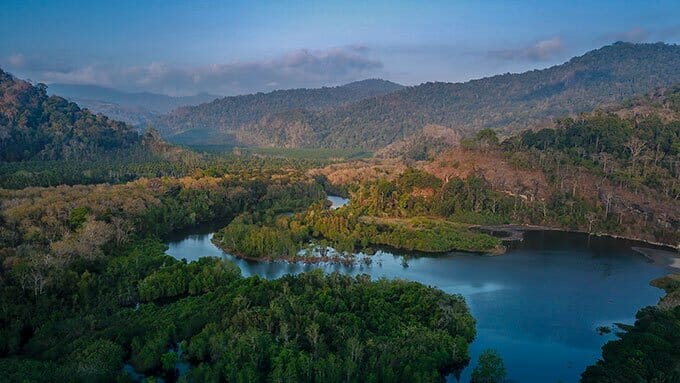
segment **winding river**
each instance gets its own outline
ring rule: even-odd
[[[549,231],[526,232],[524,240],[502,256],[490,257],[454,252],[443,255],[418,255],[378,250],[370,265],[360,263],[354,266],[331,264],[294,264],[282,262],[254,262],[237,259],[214,246],[210,240],[217,227],[203,226],[170,239],[167,253],[176,258],[192,261],[205,256],[226,257],[239,265],[244,276],[257,275],[266,278],[277,278],[288,273],[298,273],[319,268],[327,272],[339,272],[352,275],[364,273],[374,278],[398,278],[416,281],[464,296],[477,322],[477,336],[471,347],[472,360],[459,379],[449,375],[448,382],[467,382],[479,354],[486,348],[495,348],[504,360],[509,379],[522,382],[576,382],[584,368],[599,358],[602,345],[616,336],[598,334],[597,327],[612,326],[615,322],[632,323],[636,312],[642,307],[655,304],[664,292],[649,285],[650,280],[668,273],[669,267],[651,263],[631,249],[635,242],[605,237],[590,237],[584,234]],[[347,200],[334,200],[334,205],[340,205]]]

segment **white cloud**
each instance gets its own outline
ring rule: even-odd
[[[531,45],[517,48],[512,48],[490,51],[488,56],[501,60],[509,60],[531,61],[535,62],[544,61],[548,61],[554,58],[564,52],[564,44],[560,36],[556,36],[549,39],[539,41]]]
[[[54,69],[45,69],[43,61],[35,60],[36,66],[32,75],[42,81],[50,83],[69,83],[102,85],[131,90],[142,90],[173,94],[189,94],[204,91],[226,95],[230,94],[249,93],[273,88],[314,87],[323,85],[344,83],[374,75],[383,67],[382,63],[369,57],[369,48],[357,45],[318,50],[301,49],[272,58],[259,61],[235,62],[192,67],[171,65],[161,62],[153,62],[147,65],[120,67],[111,67],[105,64],[93,64],[75,68],[65,67]],[[29,72],[32,61],[23,63]]]
[[[20,53],[16,53],[11,55],[10,55],[7,60],[10,66],[16,68],[20,68],[24,65],[26,61],[26,57],[22,54]]]
[[[41,81],[48,83],[59,83],[101,85],[112,85],[110,74],[93,66],[88,66],[86,67],[78,68],[66,71],[46,71],[42,73]]]
[[[605,35],[605,39],[611,42],[620,41],[637,43],[638,42],[644,42],[649,40],[651,34],[649,30],[636,26],[624,31],[615,32]]]

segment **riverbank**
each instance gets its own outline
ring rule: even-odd
[[[659,264],[675,269],[675,273],[680,273],[680,256],[677,252],[673,252],[659,249],[648,248],[644,247],[631,247],[631,249],[642,255],[651,262]]]
[[[210,241],[218,248],[228,254],[236,258],[254,262],[278,262],[297,263],[309,265],[325,263],[332,263],[347,266],[351,266],[355,264],[357,260],[352,254],[352,256],[340,255],[342,254],[334,251],[334,255],[322,255],[324,254],[314,255],[311,254],[307,255],[283,256],[264,256],[258,257],[248,256],[226,246],[214,236]]]
[[[671,244],[652,241],[639,238],[607,233],[593,233],[582,230],[567,229],[556,227],[536,225],[508,224],[500,225],[473,225],[469,228],[494,235],[505,242],[522,241],[524,232],[531,231],[556,231],[568,233],[586,234],[598,237],[607,237],[617,239],[633,241],[643,243],[649,245],[665,248],[669,250],[658,250],[672,253],[677,250],[676,246],[680,246]],[[497,233],[507,233],[507,236],[498,236]]]
[[[680,304],[680,256],[678,253],[657,249],[641,247],[632,247],[632,249],[642,255],[651,262],[657,264],[673,269],[673,273],[663,277],[652,280],[650,284],[665,291],[666,295],[661,298],[658,304],[659,307],[665,309],[672,309]]]

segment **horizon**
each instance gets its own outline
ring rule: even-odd
[[[680,44],[659,41],[638,43],[621,41],[616,41],[575,55],[564,60],[564,61],[547,66],[538,68],[532,68],[519,72],[514,72],[494,73],[483,77],[473,78],[457,82],[433,80],[424,82],[417,84],[405,84],[397,82],[387,78],[373,77],[362,78],[339,84],[329,85],[322,84],[314,87],[304,87],[278,88],[248,93],[241,93],[230,95],[221,95],[203,91],[191,94],[174,95],[146,90],[125,90],[106,85],[52,82],[53,83],[44,83],[48,88],[48,93],[51,93],[49,87],[52,86],[67,86],[80,87],[84,88],[88,87],[129,94],[144,94],[179,98],[184,97],[193,97],[203,95],[211,96],[217,98],[245,96],[260,93],[266,94],[280,91],[314,89],[341,87],[356,83],[373,80],[384,81],[405,87],[414,87],[429,83],[462,84],[494,77],[508,75],[519,75],[533,71],[539,71],[566,64],[573,59],[587,54],[594,51],[618,44],[648,45],[661,44],[672,46],[679,46]],[[15,74],[0,67],[0,69],[22,80],[35,84],[40,82],[20,77]]]
[[[332,3],[323,6],[303,1],[288,3],[266,2],[255,5],[239,2],[220,3],[208,1],[190,3],[181,1],[111,4],[74,1],[66,5],[55,2],[18,1],[10,0],[6,7],[8,21],[0,25],[0,33],[14,37],[0,42],[0,67],[18,77],[48,84],[95,85],[133,93],[144,92],[181,96],[208,93],[219,97],[278,90],[341,85],[364,79],[378,78],[409,86],[430,82],[459,83],[506,73],[517,73],[546,68],[565,62],[570,58],[615,42],[660,42],[675,44],[680,41],[680,24],[673,15],[680,12],[680,4],[666,1],[619,3],[610,1],[598,3],[540,4],[530,1],[508,3],[431,2],[427,8],[414,2],[362,4],[358,2]],[[616,18],[610,16],[614,4],[617,8]]]

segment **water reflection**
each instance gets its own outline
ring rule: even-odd
[[[443,255],[409,254],[408,267],[403,267],[401,255],[383,251],[377,251],[369,265],[360,262],[353,266],[334,264],[298,264],[283,262],[254,262],[236,259],[217,248],[210,241],[212,234],[198,234],[194,232],[169,243],[168,255],[193,261],[202,256],[226,257],[237,263],[245,276],[256,275],[271,279],[315,269],[352,275],[364,273],[374,278],[398,278],[416,281],[464,296],[477,322],[477,337],[471,346],[473,362],[462,374],[461,381],[468,381],[476,358],[485,348],[495,348],[505,360],[509,378],[525,382],[544,381],[576,381],[585,367],[599,359],[601,345],[614,336],[597,334],[598,326],[612,326],[614,322],[632,323],[636,311],[645,306],[655,304],[663,292],[650,286],[649,281],[668,272],[666,268],[650,263],[630,249],[632,242],[607,238],[590,238],[586,235],[560,232],[531,232],[526,234],[525,241],[503,256],[487,257],[455,252]]]

